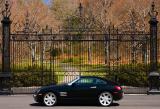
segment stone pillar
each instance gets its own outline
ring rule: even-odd
[[[158,13],[159,12],[155,11],[155,6],[154,1],[152,4],[152,8],[149,14],[150,14],[150,22],[149,20],[150,28],[150,65],[149,80],[149,86],[150,90],[155,90],[153,89],[159,90],[159,88],[158,84],[159,80],[157,79],[159,79],[159,75],[157,67],[157,23],[158,25],[157,17]]]
[[[3,20],[1,21],[2,25],[2,35],[3,35],[2,39],[3,43],[2,41],[3,44],[2,47],[2,72],[5,73],[9,73],[11,72],[10,65],[10,27],[11,23],[10,16],[10,11],[8,2],[6,2],[5,7],[6,7],[2,14],[3,14]]]
[[[1,90],[3,90],[3,92],[9,91],[10,87],[10,78],[11,74],[10,61],[10,28],[11,22],[10,17],[11,13],[10,15],[10,10],[8,2],[6,1],[5,7],[5,11],[4,9],[2,13],[3,17],[3,20],[1,21],[2,25],[2,42],[3,40],[2,45],[2,72],[0,74],[1,86]]]
[[[2,20],[2,24],[3,30],[2,29],[3,34],[2,32],[3,37],[2,40],[3,38],[3,42],[2,55],[2,72],[6,73],[10,73],[10,27],[11,21],[9,19],[5,18]]]

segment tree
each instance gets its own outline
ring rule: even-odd
[[[11,18],[13,22],[12,21],[12,25],[11,29],[12,33],[19,32],[29,33],[33,33],[35,34],[42,31],[40,30],[47,25],[47,23],[51,26],[49,27],[55,28],[56,24],[56,19],[55,21],[54,16],[49,9],[50,8],[41,1],[43,0],[11,0],[12,10],[11,8],[12,14]],[[23,57],[24,57],[26,52],[29,50],[27,49],[29,48],[30,51],[32,59],[32,62],[34,65],[36,58],[37,60],[36,55],[43,55],[43,58],[44,60],[46,49],[49,46],[46,44],[44,42],[42,45],[44,49],[43,50],[43,54],[39,53],[40,54],[35,54],[39,52],[37,52],[37,47],[39,47],[39,46],[36,42],[26,41],[28,43],[26,43],[28,47],[28,48],[25,48],[23,51],[24,51],[23,55],[20,56]],[[34,39],[35,37],[30,35],[26,35],[22,37],[24,38],[22,39],[27,38],[30,40]],[[22,47],[19,47],[19,49],[17,44],[17,49],[22,50]],[[41,38],[45,38],[45,36]],[[47,45],[47,47],[45,46]],[[18,56],[17,58],[19,58]]]
[[[93,1],[95,2],[91,1],[87,3],[89,8],[88,9],[88,15],[91,16],[90,18],[95,20],[90,20],[94,22],[92,22],[92,27],[98,28],[97,29],[102,31],[102,33],[107,34],[108,32],[108,27],[110,26],[111,22],[111,16],[109,12],[111,7],[112,7],[113,1],[111,0],[95,0]],[[110,44],[109,46],[109,41],[107,41],[109,38],[109,36],[104,36],[106,40],[104,43],[105,55],[105,64],[109,64],[109,48]],[[91,48],[89,43],[89,58],[91,58],[90,52],[91,52],[90,48]],[[97,26],[93,26],[94,23]]]
[[[142,31],[144,32],[148,30],[148,18],[147,20],[149,9],[150,11],[150,5],[151,1],[148,1],[148,4],[146,1],[140,0],[131,0],[127,2],[128,10],[127,18],[129,18],[125,21],[124,25],[125,24],[128,31],[132,31],[134,33],[138,33],[136,32]],[[139,37],[135,37],[135,35],[134,35],[127,38],[132,40],[131,45],[131,53],[132,63],[135,63],[138,57],[138,55],[141,51],[143,52],[142,55],[142,60],[143,60],[145,64],[147,60],[146,58],[148,54],[147,51],[148,50],[143,48],[146,48],[146,42],[142,41],[139,42],[133,41],[138,38],[144,40],[142,39],[147,39],[146,36]],[[141,48],[142,48],[142,50],[138,50]]]
[[[67,16],[72,15],[73,12],[74,14],[75,10],[75,4],[74,6],[75,0],[74,1],[72,0],[54,0],[52,3],[51,8],[50,8],[56,17],[56,19],[60,20],[61,21],[67,18]]]

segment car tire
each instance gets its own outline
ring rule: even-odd
[[[44,105],[51,107],[51,106],[55,106],[57,102],[57,97],[53,92],[49,92],[45,94],[44,93],[43,100]]]
[[[99,95],[98,100],[98,101],[101,106],[106,106],[104,107],[109,106],[111,105],[113,101],[113,97],[111,93],[109,92],[103,92]]]

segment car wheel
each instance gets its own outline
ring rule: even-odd
[[[55,94],[51,92],[49,92],[45,94],[43,98],[43,101],[46,106],[54,106],[57,102],[57,98]]]
[[[99,103],[103,106],[107,106],[111,105],[113,101],[113,97],[111,93],[107,92],[104,92],[100,94],[98,99]]]

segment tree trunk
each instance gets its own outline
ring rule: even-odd
[[[31,46],[31,51],[32,61],[32,65],[35,65],[36,57],[36,48],[35,43],[32,43]]]

